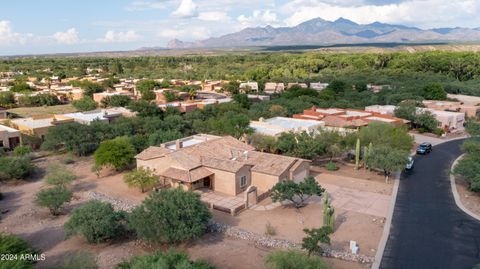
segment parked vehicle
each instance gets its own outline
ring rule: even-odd
[[[408,162],[405,167],[406,170],[412,170],[414,165],[414,160],[411,156],[409,157],[408,158]]]
[[[417,149],[416,152],[418,154],[426,154],[431,152],[432,151],[432,147],[431,143],[425,142],[421,144],[420,144]]]

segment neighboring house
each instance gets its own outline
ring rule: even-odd
[[[464,113],[468,117],[476,117],[480,116],[480,106],[476,105],[464,104],[463,102],[447,101],[426,100],[422,102],[426,108],[428,108],[438,110],[448,111],[455,112],[460,112]]]
[[[312,82],[310,84],[310,88],[318,91],[321,91],[327,88],[329,84],[330,83]]]
[[[88,125],[94,121],[101,121],[110,123],[111,122],[116,119],[123,116],[121,112],[117,112],[113,110],[111,111],[104,109],[101,110],[95,110],[86,112],[82,112],[63,114],[64,117],[71,118],[76,122]]]
[[[0,148],[11,149],[15,148],[16,146],[20,145],[21,141],[21,136],[20,131],[17,130],[3,125],[0,125]]]
[[[208,189],[231,196],[236,196],[246,191],[249,187],[253,186],[261,193],[266,193],[278,182],[286,180],[302,181],[309,173],[310,161],[302,159],[258,152],[252,147],[230,136],[221,137],[203,134],[199,134],[163,144],[159,147],[149,147],[136,156],[137,167],[147,167],[154,170],[156,174],[174,187],[180,186],[185,190]]]
[[[265,135],[277,137],[283,133],[290,132],[301,132],[305,131],[309,133],[313,133],[324,127],[325,123],[321,121],[300,119],[283,117],[273,117],[275,118],[266,119],[260,118],[259,121],[250,121],[250,127],[257,133]]]
[[[105,98],[111,96],[119,95],[123,95],[133,98],[133,93],[132,93],[128,91],[116,91],[112,92],[106,92],[94,93],[93,95],[93,99],[97,104],[101,104],[101,101]]]
[[[480,104],[480,97],[476,96],[465,95],[455,94],[448,94],[447,96],[448,98],[457,100],[461,102],[466,105],[479,106]]]
[[[392,124],[404,124],[408,121],[388,115],[367,111],[350,109],[328,108],[321,108],[313,107],[310,109],[304,110],[303,114],[297,114],[293,115],[294,118],[315,120],[322,121],[325,123],[326,128],[333,128],[334,130],[345,131],[345,129],[357,129],[366,126],[372,122],[382,122]]]
[[[264,92],[268,94],[272,94],[279,93],[283,92],[285,90],[285,86],[284,83],[267,82],[266,84],[265,82]]]
[[[299,86],[301,88],[308,88],[308,85],[305,83],[288,83],[287,85],[287,89],[289,89],[295,86]]]
[[[189,112],[193,111],[197,109],[203,109],[205,106],[210,105],[214,105],[222,103],[227,103],[232,101],[232,98],[228,97],[224,97],[226,98],[214,99],[207,99],[193,100],[183,101],[173,102],[160,104],[157,106],[163,110],[165,110],[169,107],[177,108],[180,112]]]
[[[0,107],[0,119],[6,119],[7,117],[7,110],[4,108]]]
[[[241,92],[247,92],[247,88],[248,90],[249,88],[250,92],[258,92],[259,88],[258,83],[256,82],[250,82],[250,81],[248,82],[240,83],[239,88]]]
[[[65,102],[79,100],[83,97],[83,89],[82,89],[78,87],[68,86],[53,86],[47,91],[51,94],[55,95],[60,101]]]
[[[465,113],[461,112],[455,112],[438,110],[427,108],[417,108],[417,112],[430,111],[435,118],[439,123],[438,128],[442,128],[446,132],[454,133],[455,132],[460,132],[464,130],[465,118]],[[384,115],[393,115],[396,107],[390,105],[386,106],[377,105],[371,106],[364,108],[368,111],[375,112]]]
[[[214,81],[208,81],[208,80],[201,84],[203,92],[204,91],[209,91],[207,92],[217,91],[221,91],[222,89],[222,84],[225,83],[220,80]]]
[[[185,92],[181,92],[173,89],[163,88],[164,89],[160,89],[154,90],[154,92],[156,97],[155,100],[156,104],[163,104],[168,103],[168,99],[166,94],[169,93],[173,94],[177,99],[183,100],[185,101],[190,99],[190,98],[189,94]]]
[[[11,126],[16,129],[17,129],[23,134],[37,137],[43,140],[45,135],[49,128],[58,125],[75,121],[71,118],[60,115],[39,115],[28,118],[15,119],[11,120]]]

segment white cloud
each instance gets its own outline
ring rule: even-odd
[[[7,44],[5,45],[20,44],[25,44],[29,38],[31,38],[34,36],[31,34],[25,34],[14,32],[10,21],[0,21],[0,43]]]
[[[172,15],[176,17],[186,18],[190,17],[194,17],[198,15],[197,9],[197,5],[195,4],[193,0],[182,0],[180,4],[176,10],[174,11],[173,11]]]
[[[367,4],[345,5],[334,1],[312,0],[294,0],[281,7],[282,13],[288,16],[284,21],[286,25],[293,26],[310,19],[319,17],[329,20],[334,20],[340,17],[344,17],[359,23],[370,23],[376,21],[391,23],[405,24],[424,28],[439,27],[467,26],[471,26],[472,22],[480,23],[477,15],[480,10],[480,5],[479,1],[473,0],[456,1],[446,0],[421,0],[423,1],[409,0],[397,3],[383,4]],[[355,0],[344,0],[346,1],[355,2]]]
[[[243,14],[237,17],[237,21],[240,22],[243,27],[261,26],[268,25],[274,25],[278,23],[277,16],[274,12],[272,12],[269,10],[262,11],[258,10],[254,10],[251,16],[247,16],[243,15]]]
[[[79,42],[79,40],[78,33],[75,28],[71,28],[64,32],[56,32],[53,36],[53,37],[57,42],[65,44],[74,44]]]
[[[198,16],[198,19],[205,21],[223,21],[223,22],[231,20],[230,19],[230,18],[226,12],[218,11],[208,11],[204,12],[200,12]]]
[[[131,42],[140,40],[142,37],[134,31],[133,30],[129,30],[124,32],[117,32],[110,30],[108,31],[107,31],[104,37],[105,38],[97,39],[97,41],[102,42],[108,43],[119,42],[117,43],[126,42]]]

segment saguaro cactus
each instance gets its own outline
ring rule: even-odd
[[[361,139],[357,138],[355,152],[355,169],[359,170],[360,154],[360,140]]]
[[[334,209],[332,205],[331,204],[331,200],[329,197],[328,193],[325,193],[325,195],[323,203],[323,226],[327,226],[331,228],[332,231],[334,231]]]
[[[367,167],[366,160],[368,157],[369,151],[367,146],[364,146],[363,149],[363,159],[362,157],[364,167],[366,168]]]

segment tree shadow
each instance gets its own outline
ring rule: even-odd
[[[45,252],[51,249],[61,242],[65,240],[65,234],[64,230],[62,226],[55,227],[49,227],[30,233],[25,233],[18,235],[32,244],[33,247],[40,250],[41,252]]]
[[[12,214],[19,208],[21,207],[21,196],[23,192],[18,192],[10,191],[8,192],[2,192],[3,198],[1,201],[0,206],[0,218],[3,218]]]
[[[347,219],[346,214],[347,216],[347,212],[342,212],[344,213],[339,214],[335,217],[334,228],[335,230],[339,229],[341,225],[345,222],[346,222]]]

